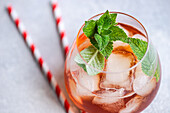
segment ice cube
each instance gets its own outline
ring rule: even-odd
[[[95,96],[92,102],[94,104],[95,104],[99,106],[103,109],[109,112],[118,112],[123,106],[124,108],[124,100],[120,97],[124,95],[124,90],[122,89],[116,91],[115,92],[111,91],[109,91],[105,90],[101,92]]]
[[[69,86],[71,94],[77,102],[81,103],[82,105],[82,101],[80,97],[78,96],[76,84],[73,80],[69,79]]]
[[[113,44],[113,48],[116,48],[121,46],[125,47],[129,45],[130,44],[125,43],[121,41],[114,41]]]
[[[112,86],[110,87],[120,88],[122,87],[126,89],[126,90],[130,90],[132,89],[131,84],[132,70],[131,72],[129,71],[128,70],[131,66],[131,64],[132,64],[134,60],[134,56],[130,53],[123,52],[125,53],[121,54],[123,53],[115,53],[115,52],[111,54],[108,59],[106,69],[109,72],[119,72],[121,73],[105,73],[107,74],[103,76],[103,79],[100,85],[101,87],[106,88]],[[120,71],[123,71],[126,70],[128,71],[122,72]]]
[[[133,53],[133,51],[130,46],[130,45],[121,41],[114,41],[113,44],[113,51],[125,51],[127,53],[128,52],[129,53]]]
[[[81,96],[90,96],[92,95],[91,91],[92,92],[96,90],[100,90],[99,89],[100,76],[98,75],[91,76],[89,75],[82,69],[83,70],[80,70],[75,79],[76,83],[77,82],[76,86],[77,84],[77,91],[80,97]]]
[[[135,77],[133,84],[133,89],[138,95],[142,96],[146,96],[152,92],[156,86],[156,79],[155,77],[151,77],[144,74],[142,70],[141,65],[139,65],[136,70]]]
[[[111,54],[109,58],[108,57],[107,66],[107,71],[112,72],[120,72],[126,70],[130,68],[132,59],[128,57],[126,57],[121,54],[113,54],[115,53]],[[108,80],[114,82],[121,82],[126,80],[127,78],[128,80],[129,75],[129,71],[126,71],[126,72],[115,74],[107,74],[106,76],[106,80]]]
[[[132,113],[136,111],[137,111],[137,110],[141,104],[143,99],[143,97],[136,95],[136,96],[126,103],[126,104],[125,108],[122,109],[118,112],[121,113]]]
[[[130,79],[128,79],[122,82],[117,83],[115,82],[111,82],[106,80],[100,83],[100,87],[106,89],[118,89],[123,88],[127,90],[131,90],[132,89]]]

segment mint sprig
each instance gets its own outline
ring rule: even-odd
[[[83,31],[86,36],[90,39],[90,41],[94,47],[96,47],[103,56],[107,59],[110,55],[113,49],[113,48],[112,44],[113,40],[112,36],[116,36],[112,34],[114,28],[113,28],[117,24],[116,21],[117,14],[109,14],[109,11],[107,11],[98,19],[100,20],[93,20],[87,21],[85,22],[85,26],[83,27]],[[118,27],[121,30],[118,31],[116,28],[117,32],[117,35],[122,34],[121,32],[119,33],[119,31],[123,31],[123,30]],[[127,37],[126,35],[125,33],[125,37]]]
[[[81,56],[85,59],[84,60],[80,57],[79,53],[75,58],[76,63],[81,67],[90,75],[95,75],[99,73],[99,72],[89,67],[89,66],[90,65],[91,66],[99,70],[103,70],[104,66],[104,58],[106,59],[109,57],[113,50],[113,41],[117,41],[118,40],[129,44],[134,53],[140,61],[142,59],[146,52],[148,43],[145,41],[139,39],[133,38],[128,37],[124,31],[124,30],[117,26],[116,20],[117,14],[109,14],[109,11],[107,11],[97,20],[90,20],[85,22],[85,26],[83,27],[83,31],[85,35],[89,38],[92,45],[85,49],[80,52]],[[142,62],[142,70],[145,74],[149,76],[153,75],[156,64],[155,62],[156,58],[156,56],[155,58],[156,53],[153,47],[151,45],[150,48],[146,56]],[[154,76],[155,76],[157,81],[159,80],[160,72],[159,65],[158,65]],[[89,65],[88,66],[84,61],[85,60]]]

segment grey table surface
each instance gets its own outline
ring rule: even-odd
[[[55,95],[42,75],[42,72],[40,71],[38,66],[35,62],[29,50],[25,45],[23,40],[21,36],[16,29],[13,23],[9,17],[5,8],[7,4],[12,4],[19,14],[21,19],[24,23],[29,33],[32,37],[35,43],[40,50],[41,53],[45,60],[49,65],[55,77],[58,81],[65,93],[63,76],[64,68],[64,61],[62,48],[60,45],[59,37],[56,31],[55,21],[54,20],[49,2],[49,0],[5,0],[0,0],[0,113],[64,113],[64,110],[60,104]],[[152,103],[148,108],[143,111],[145,113],[170,113],[170,81],[170,77],[168,77],[170,74],[170,60],[167,58],[170,58],[170,45],[169,41],[170,31],[170,6],[169,8],[170,2],[169,0],[58,0],[59,4],[62,11],[63,18],[65,25],[67,35],[69,39],[70,45],[73,41],[82,23],[90,17],[98,13],[106,11],[107,9],[111,11],[121,11],[132,15],[138,19],[146,28],[152,41],[157,49],[160,56],[160,60],[162,65],[162,79],[160,88],[156,97]]]

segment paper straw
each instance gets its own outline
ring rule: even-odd
[[[52,10],[55,18],[57,29],[58,27],[58,31],[60,35],[60,39],[62,43],[64,51],[65,51],[65,56],[68,54],[69,50],[69,45],[66,34],[63,21],[62,20],[61,11],[59,7],[58,8],[58,3],[59,2],[55,1],[52,0],[51,2]]]
[[[51,0],[51,5],[53,14],[55,18],[56,24],[57,27],[60,35],[60,39],[62,43],[65,53],[65,57],[68,53],[69,51],[69,45],[67,37],[65,32],[64,25],[63,21],[62,20],[61,11],[58,4],[57,0]],[[81,113],[88,113],[86,112],[82,110],[81,109]]]
[[[16,25],[17,28],[23,37],[25,41],[25,42],[30,49],[32,53],[40,67],[43,72],[44,72],[45,78],[47,78],[50,85],[52,87],[61,103],[64,107],[67,113],[75,113],[72,108],[68,102],[68,101],[61,90],[61,89],[53,76],[49,68],[45,62],[40,54],[39,50],[38,49],[33,42],[31,37],[28,34],[28,33],[25,28],[23,24],[20,20],[16,12],[12,7],[13,6],[9,6],[7,7],[9,14]]]

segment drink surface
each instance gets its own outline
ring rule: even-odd
[[[158,90],[160,83],[160,78],[158,82],[154,76],[149,77],[143,73],[141,68],[141,64],[131,70],[125,71],[135,65],[139,61],[128,44],[124,43],[120,41],[116,41],[113,46],[113,50],[112,53],[106,61],[105,59],[105,64],[104,71],[115,72],[121,72],[119,73],[99,73],[98,75],[92,76],[86,75],[88,74],[73,61],[75,60],[71,58],[66,60],[66,64],[70,66],[65,66],[65,78],[66,88],[71,99],[79,108],[88,112],[89,113],[96,113],[94,112],[103,113],[118,113],[116,112],[124,113],[139,112],[146,108],[151,102],[155,96]],[[134,38],[138,38],[147,41],[144,34],[143,34],[138,30],[131,26],[122,23],[118,23],[118,26],[122,28],[128,36]],[[76,44],[78,51],[80,51],[90,46],[91,44],[88,38],[82,33],[77,40]],[[74,52],[75,47],[71,53]]]

